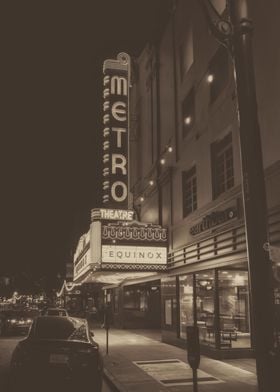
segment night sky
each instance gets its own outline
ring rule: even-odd
[[[134,0],[64,1],[58,0],[32,1],[8,1],[1,11],[3,20],[1,44],[1,171],[1,244],[0,275],[15,275],[22,286],[32,286],[31,282],[41,280],[46,285],[51,286],[57,273],[63,274],[65,263],[70,261],[77,240],[89,227],[90,209],[99,206],[99,174],[100,144],[102,89],[102,61],[107,58],[115,58],[118,52],[125,51],[136,57],[147,40],[153,38],[165,19],[171,2],[166,0]]]

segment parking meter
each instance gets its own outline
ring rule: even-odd
[[[187,352],[188,362],[191,368],[194,369],[198,369],[200,361],[200,351],[199,338],[198,327],[196,326],[187,326]]]
[[[110,304],[108,304],[105,306],[104,319],[104,327],[105,329],[109,329],[111,325],[112,319],[112,310]]]
[[[104,321],[104,327],[106,331],[106,354],[108,354],[109,350],[109,330],[112,320],[112,311],[110,303],[105,306]]]

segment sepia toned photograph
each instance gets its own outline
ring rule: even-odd
[[[2,26],[1,47],[1,193],[0,328],[0,392],[280,392],[280,44],[280,2],[275,0],[15,0],[1,3]]]

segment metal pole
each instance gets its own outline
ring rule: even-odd
[[[272,270],[268,254],[264,249],[264,245],[268,240],[266,194],[263,167],[261,139],[258,119],[252,46],[252,22],[249,17],[248,6],[248,0],[227,0],[231,22],[233,27],[233,35],[232,39],[237,93],[238,99],[238,108],[240,131],[240,145],[242,166],[243,198],[247,241],[248,263],[250,282],[251,305],[253,328],[253,345],[255,349],[259,391],[264,392],[273,391],[275,373],[271,354],[274,346],[273,335],[273,303]]]
[[[193,369],[193,392],[198,392],[198,382],[197,373],[197,369],[193,368],[192,371]]]
[[[108,356],[109,346],[109,329],[110,328],[106,327],[106,353]]]

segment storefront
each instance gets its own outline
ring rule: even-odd
[[[249,357],[253,355],[251,333],[249,282],[245,229],[239,199],[228,201],[190,223],[185,229],[187,244],[169,255],[168,276],[162,279],[161,285],[163,317],[162,333],[163,341],[184,347],[186,343],[186,326],[195,324],[198,326],[201,349],[202,353],[217,358],[232,358]]]
[[[205,270],[194,273],[167,277],[162,279],[163,336],[163,340],[184,347],[186,340],[186,327],[196,322],[199,330],[199,335],[202,352],[217,358],[251,356],[251,336],[248,281],[248,272],[245,265],[241,265]]]
[[[105,286],[104,290],[107,302],[112,304],[112,321],[114,326],[120,328],[142,328],[161,329],[161,288],[160,279],[163,274],[155,273],[141,277],[124,280],[121,284]]]

